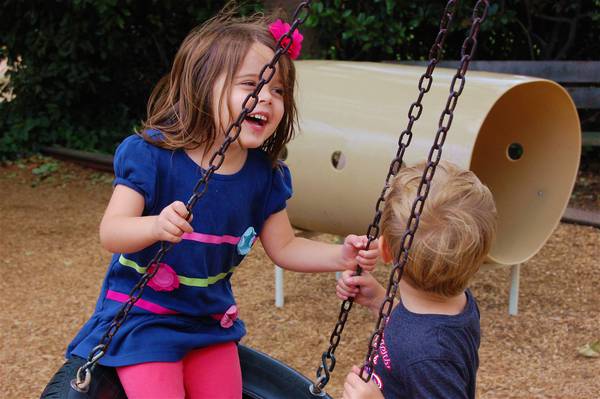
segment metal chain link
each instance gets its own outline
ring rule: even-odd
[[[401,134],[398,141],[398,150],[390,165],[383,188],[376,203],[373,221],[368,227],[367,233],[368,241],[365,248],[370,248],[373,241],[379,237],[379,224],[382,213],[382,206],[385,201],[385,195],[389,187],[391,178],[396,175],[402,164],[405,151],[410,144],[413,135],[412,130],[415,123],[421,116],[423,109],[422,101],[425,95],[431,88],[433,80],[433,73],[436,66],[442,57],[444,43],[447,36],[449,26],[456,10],[457,0],[449,0],[446,5],[440,23],[439,31],[434,42],[429,51],[429,60],[425,73],[420,77],[418,85],[419,93],[416,101],[411,104],[408,113],[408,123],[405,129]],[[336,365],[335,351],[341,339],[341,335],[353,304],[353,297],[342,302],[337,322],[330,337],[330,346],[322,355],[322,363],[318,368],[316,374],[317,378],[316,383],[310,386],[310,392],[315,396],[322,396],[324,388],[330,380],[330,374]],[[357,269],[357,276],[362,273],[360,265]]]
[[[187,221],[191,217],[193,208],[197,202],[206,193],[208,182],[213,175],[222,165],[229,145],[237,140],[241,132],[241,126],[247,115],[253,111],[259,100],[258,96],[261,90],[274,76],[276,72],[276,65],[282,55],[288,51],[293,42],[293,34],[298,27],[304,23],[310,10],[310,0],[300,2],[293,15],[293,22],[287,32],[279,38],[274,55],[270,62],[263,67],[259,74],[259,81],[254,90],[245,99],[242,105],[242,110],[236,120],[230,124],[225,134],[225,140],[218,150],[213,154],[209,161],[209,166],[195,186],[192,194],[186,204],[186,208],[188,212]],[[91,373],[96,364],[107,352],[113,338],[127,317],[129,312],[133,306],[141,297],[144,289],[149,281],[158,271],[161,266],[161,260],[174,244],[161,242],[161,247],[153,258],[147,265],[146,271],[130,292],[128,300],[123,304],[117,313],[97,346],[92,349],[85,364],[78,369],[75,381],[70,385],[83,392],[87,391],[91,382]]]
[[[477,38],[481,25],[486,17],[489,4],[489,0],[478,0],[473,9],[470,32],[464,41],[461,50],[461,59],[460,64],[451,82],[449,96],[438,122],[438,128],[435,139],[428,156],[427,165],[423,172],[416,196],[411,209],[411,214],[407,224],[406,230],[402,238],[400,251],[394,263],[389,279],[385,298],[380,308],[375,331],[372,335],[368,347],[365,364],[361,369],[360,377],[366,382],[370,380],[374,367],[374,358],[381,343],[384,328],[392,310],[394,301],[403,272],[404,267],[408,259],[408,254],[415,236],[423,210],[425,201],[429,193],[436,168],[441,158],[443,145],[452,123],[455,108],[465,85],[465,75],[468,70],[469,64],[474,55],[477,44]]]

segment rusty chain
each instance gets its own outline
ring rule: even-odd
[[[225,139],[221,146],[212,156],[209,161],[210,165],[196,184],[192,194],[186,204],[186,208],[188,212],[188,221],[196,203],[206,192],[208,183],[213,174],[222,166],[228,146],[237,140],[241,131],[241,125],[248,114],[252,112],[260,100],[258,96],[261,90],[274,76],[276,72],[276,65],[282,55],[289,50],[293,42],[293,34],[298,27],[305,22],[310,10],[310,0],[300,2],[292,17],[293,22],[287,32],[279,38],[274,55],[270,62],[263,67],[259,74],[259,80],[254,90],[245,99],[242,104],[242,110],[236,120],[230,124],[225,134]],[[148,263],[144,274],[130,292],[128,299],[122,306],[117,313],[97,346],[93,348],[88,356],[87,362],[79,368],[76,374],[76,379],[71,382],[72,387],[82,392],[86,392],[91,382],[91,373],[96,364],[106,353],[113,338],[127,317],[129,312],[133,306],[141,297],[144,289],[149,281],[158,271],[163,258],[174,244],[161,242],[161,246],[152,260]]]
[[[431,88],[433,80],[433,73],[443,54],[443,47],[448,31],[449,26],[456,10],[458,0],[449,0],[445,7],[440,23],[439,31],[429,52],[429,60],[426,70],[420,78],[418,84],[419,93],[417,99],[411,105],[408,112],[408,124],[401,134],[398,141],[398,150],[390,165],[383,188],[376,203],[373,221],[368,227],[367,233],[368,241],[365,248],[369,248],[373,241],[379,237],[379,224],[382,213],[382,205],[385,201],[385,196],[389,186],[391,178],[396,175],[402,164],[405,151],[410,144],[413,135],[412,130],[414,124],[421,116],[423,109],[422,101],[425,95]],[[317,383],[310,386],[310,392],[315,396],[323,396],[323,389],[329,381],[330,375],[336,365],[335,351],[341,339],[341,335],[353,304],[353,297],[342,302],[337,322],[330,337],[330,346],[322,355],[322,363],[317,370]],[[357,275],[362,272],[360,267],[357,267]]]
[[[375,331],[372,335],[368,347],[365,364],[361,369],[360,376],[366,382],[370,380],[374,367],[374,359],[383,337],[383,330],[393,308],[394,301],[402,275],[404,267],[408,259],[408,254],[418,228],[420,216],[423,212],[424,204],[429,192],[436,168],[441,158],[442,148],[451,125],[459,97],[463,91],[465,84],[465,76],[468,70],[469,64],[474,55],[477,44],[477,38],[481,25],[486,17],[489,4],[489,0],[478,0],[473,9],[470,32],[464,41],[461,48],[461,60],[450,86],[450,93],[445,106],[438,121],[438,128],[435,139],[428,156],[427,165],[422,174],[416,197],[411,208],[411,214],[407,223],[406,230],[402,238],[400,251],[395,260],[389,279],[385,298],[380,307]]]

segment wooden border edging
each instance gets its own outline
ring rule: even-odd
[[[537,61],[515,60],[477,60],[470,63],[470,70],[486,71],[490,72],[542,77],[559,82],[580,83],[600,83],[600,61],[557,61],[545,60]],[[460,61],[454,60],[443,60],[438,63],[439,67],[455,68],[459,65]],[[422,66],[426,66],[428,61],[390,61],[393,63]]]
[[[549,61],[493,60],[479,60],[470,62],[470,70],[539,77],[560,83],[569,93],[578,109],[600,109],[600,61]],[[450,60],[443,60],[438,63],[439,67],[456,68],[461,61]],[[426,66],[428,61],[388,61],[392,63],[417,66]]]
[[[583,225],[596,227],[600,228],[600,212],[595,212],[572,208],[567,208],[565,211],[561,220],[564,222],[569,223]]]
[[[59,159],[73,162],[93,169],[113,172],[113,156],[108,154],[94,153],[83,151],[70,149],[62,147],[54,146],[52,147],[42,147],[41,150],[42,154],[51,156]]]
[[[86,151],[75,150],[59,147],[43,147],[41,150],[42,153],[59,159],[73,162],[93,169],[111,172],[113,172],[113,155],[86,152]],[[562,222],[596,227],[600,228],[600,212],[589,211],[572,208],[567,208],[561,220]]]

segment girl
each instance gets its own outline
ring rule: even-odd
[[[268,26],[263,17],[237,19],[224,12],[189,34],[179,49],[170,73],[159,82],[148,101],[148,116],[141,132],[126,138],[116,151],[114,190],[100,226],[101,244],[114,254],[93,315],[68,347],[67,356],[87,356],[106,331],[109,324],[163,241],[179,244],[166,253],[161,266],[115,336],[100,364],[116,367],[128,398],[241,398],[241,375],[236,344],[246,333],[239,318],[229,279],[258,236],[269,258],[289,271],[320,272],[354,269],[357,263],[367,270],[373,269],[379,250],[362,250],[367,237],[348,236],[342,245],[325,244],[295,237],[285,209],[287,200],[292,194],[290,171],[276,157],[293,135],[296,112],[294,100],[295,71],[291,58],[298,55],[301,35],[296,32],[292,49],[280,59],[276,76],[262,88],[257,106],[244,122],[238,140],[229,147],[225,160],[194,209],[195,217],[186,221],[187,211],[182,199],[187,199],[208,164],[210,157],[223,143],[226,128],[240,114],[242,102],[257,84],[261,68],[272,59],[277,40],[288,28],[279,21]]]

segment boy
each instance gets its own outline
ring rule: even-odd
[[[343,399],[388,398],[475,398],[480,336],[479,312],[475,299],[466,286],[485,259],[493,241],[496,225],[496,210],[491,192],[472,172],[464,170],[449,162],[443,161],[438,165],[399,286],[399,298],[385,327],[382,342],[376,355],[372,381],[366,383],[359,377],[360,369],[355,365],[345,380]],[[414,167],[401,169],[391,186],[386,200],[381,222],[382,236],[379,241],[383,262],[389,263],[397,258],[413,202],[426,164],[422,163]],[[377,316],[387,291],[367,272],[355,277],[351,271],[343,273],[336,287],[338,298],[354,297],[355,302],[368,308]]]

